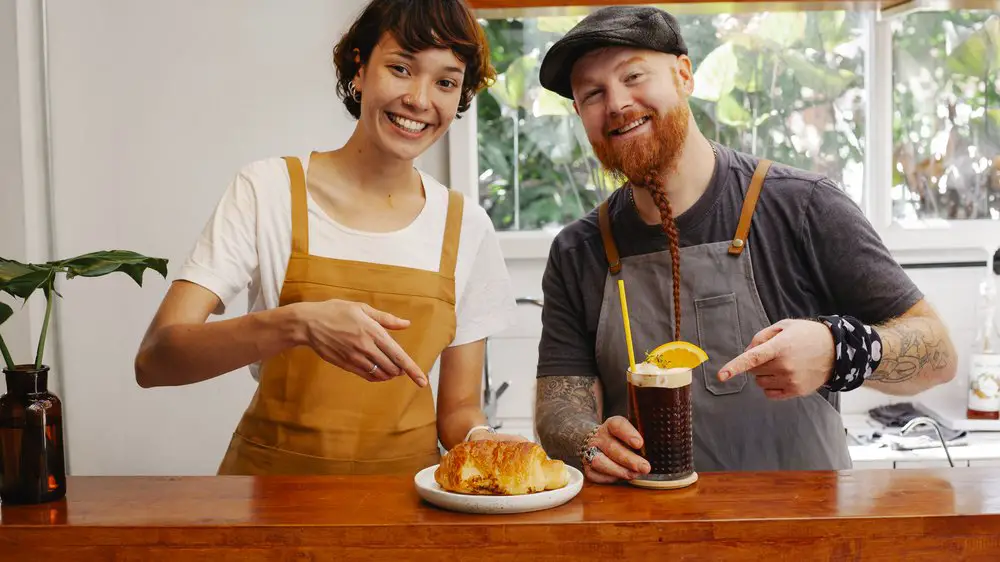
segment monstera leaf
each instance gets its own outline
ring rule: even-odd
[[[695,72],[695,88],[693,94],[695,98],[713,102],[717,102],[734,88],[737,75],[739,71],[739,66],[735,51],[735,45],[728,41],[709,53]]]
[[[782,59],[789,67],[795,71],[795,76],[799,83],[806,87],[816,91],[824,92],[832,98],[838,97],[849,87],[855,83],[857,76],[851,71],[844,69],[826,67],[809,60],[803,53],[796,51],[787,51],[782,55]]]
[[[945,66],[951,72],[969,76],[984,77],[1000,68],[1000,18],[992,16],[980,27],[950,52],[945,60]]]
[[[0,290],[18,298],[27,299],[37,290],[41,289],[46,299],[46,310],[35,360],[35,368],[39,367],[44,351],[45,342],[52,306],[53,295],[60,296],[55,287],[56,275],[63,272],[68,280],[77,277],[98,277],[117,272],[125,273],[141,287],[145,269],[152,269],[166,278],[168,260],[161,258],[152,258],[131,251],[119,250],[88,253],[64,260],[52,261],[39,264],[25,264],[0,257]],[[0,350],[9,369],[15,367],[6,345],[0,336]],[[6,304],[0,302],[0,325],[12,316],[13,310]]]
[[[26,299],[37,289],[43,286],[49,281],[53,274],[50,268],[18,263],[14,261],[0,258],[0,290],[19,298]]]
[[[141,287],[143,273],[148,268],[160,273],[165,279],[167,275],[167,260],[160,258],[152,258],[130,251],[116,250],[90,253],[73,258],[51,263],[53,265],[64,269],[69,280],[76,276],[89,277],[98,277],[118,271],[125,273]]]
[[[511,62],[506,71],[498,76],[494,85],[489,88],[489,92],[497,100],[501,107],[515,112],[522,107],[530,107],[529,92],[533,76],[538,73],[536,69],[539,63],[537,57],[530,55],[525,55]]]

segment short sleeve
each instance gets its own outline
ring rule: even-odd
[[[578,283],[579,276],[565,269],[569,253],[561,249],[558,236],[553,243],[542,279],[544,304],[542,312],[542,333],[538,348],[539,352],[537,376],[600,376],[596,362],[594,341],[588,331],[582,296]]]
[[[800,231],[801,255],[809,266],[822,294],[826,295],[833,309],[825,313],[853,316],[866,323],[877,324],[902,314],[923,298],[923,294],[887,249],[872,225],[855,202],[831,180],[824,179],[816,182],[805,211]]]
[[[455,337],[451,345],[458,346],[493,336],[516,324],[515,306],[516,307],[512,284],[496,234],[488,217],[483,213],[482,221],[485,221],[485,232],[480,241],[460,302],[456,306],[457,327]]]
[[[243,170],[234,178],[225,191],[176,278],[197,284],[211,291],[219,297],[221,303],[213,314],[224,314],[226,305],[249,285],[259,266],[259,258],[257,250],[257,200],[252,180],[247,171]]]

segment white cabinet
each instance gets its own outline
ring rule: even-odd
[[[890,469],[894,468],[894,463],[890,460],[857,460],[853,462],[853,469],[857,470],[864,469]]]
[[[916,460],[894,461],[894,468],[899,469],[930,468],[949,468],[950,466],[946,459],[938,460],[932,458],[927,460]],[[953,459],[955,468],[965,467],[969,467],[969,461]]]
[[[973,459],[968,462],[968,466],[973,467],[1000,467],[1000,458],[996,459]]]

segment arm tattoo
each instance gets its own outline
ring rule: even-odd
[[[946,368],[951,360],[947,335],[940,333],[938,324],[926,318],[918,317],[909,317],[892,321],[882,327],[877,328],[882,342],[882,360],[878,367],[868,380],[884,383],[901,383],[919,376],[928,367],[933,371]]]
[[[580,469],[580,462],[578,450],[587,433],[596,425],[600,425],[600,381],[594,377],[584,376],[549,376],[537,378],[535,417],[536,428],[541,444],[551,458],[556,458]]]

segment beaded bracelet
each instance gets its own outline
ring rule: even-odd
[[[882,358],[882,344],[879,334],[873,328],[850,316],[828,315],[817,318],[831,330],[835,345],[835,356],[834,365],[830,378],[822,387],[835,392],[844,392],[853,390],[861,386],[879,366]]]
[[[586,467],[593,460],[593,456],[600,450],[594,452],[591,442],[596,435],[601,426],[598,424],[591,429],[582,440],[578,450],[578,454],[582,462],[582,466]]]
[[[497,434],[496,429],[489,425],[478,425],[471,428],[467,433],[463,441],[468,442],[473,433],[479,430],[484,430],[491,434]]]

